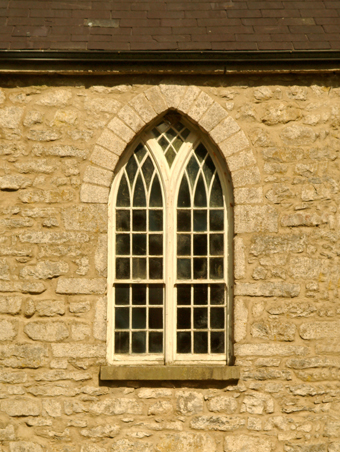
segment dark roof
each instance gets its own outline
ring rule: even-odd
[[[78,50],[135,51],[161,50],[184,51],[213,50],[226,51],[313,50],[340,50],[340,1],[316,0],[231,0],[227,1],[187,0],[98,0],[56,0],[52,1],[38,0],[0,0],[0,50]]]

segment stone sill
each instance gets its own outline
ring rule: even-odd
[[[178,365],[160,366],[155,365],[151,366],[122,366],[116,365],[114,366],[102,366],[100,370],[100,379],[103,380],[213,380],[217,381],[236,380],[240,379],[240,368],[237,366],[191,366]]]

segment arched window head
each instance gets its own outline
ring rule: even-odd
[[[168,113],[144,133],[125,154],[120,163],[112,190],[110,205],[109,288],[109,350],[108,357],[110,362],[136,363],[145,361],[169,364],[178,362],[195,364],[205,362],[227,363],[229,358],[231,278],[229,261],[231,256],[232,218],[230,210],[230,182],[217,150],[185,120],[175,113]]]

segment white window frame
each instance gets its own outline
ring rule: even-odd
[[[225,163],[219,152],[202,133],[186,119],[182,117],[181,122],[190,130],[190,134],[182,146],[170,168],[163,152],[150,130],[161,121],[161,117],[154,123],[125,150],[115,170],[114,178],[109,197],[108,244],[108,275],[107,348],[107,362],[111,365],[177,365],[200,365],[206,363],[213,365],[232,365],[232,351],[231,347],[232,325],[233,273],[232,269],[233,255],[232,240],[233,236],[232,193],[230,176]],[[137,147],[138,143],[142,143],[149,150],[160,179],[164,205],[163,228],[164,259],[163,263],[164,273],[165,294],[164,299],[164,347],[163,354],[131,354],[114,355],[114,313],[115,233],[115,210],[116,198],[122,173],[127,162]],[[176,347],[176,225],[177,199],[182,176],[191,155],[191,149],[196,147],[200,142],[205,146],[215,165],[221,183],[225,206],[224,217],[225,231],[224,277],[223,281],[226,285],[226,333],[225,338],[226,354],[200,354],[176,354]],[[159,280],[142,280],[147,284],[160,282]],[[189,282],[194,283],[198,280],[185,280],[185,284]],[[128,283],[138,282],[131,278]],[[119,283],[128,282],[120,279]]]

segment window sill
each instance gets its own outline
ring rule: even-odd
[[[103,380],[184,380],[213,380],[217,381],[236,380],[240,379],[240,368],[237,366],[191,366],[176,365],[162,366],[152,365],[154,366],[102,366],[100,370],[100,379]]]

